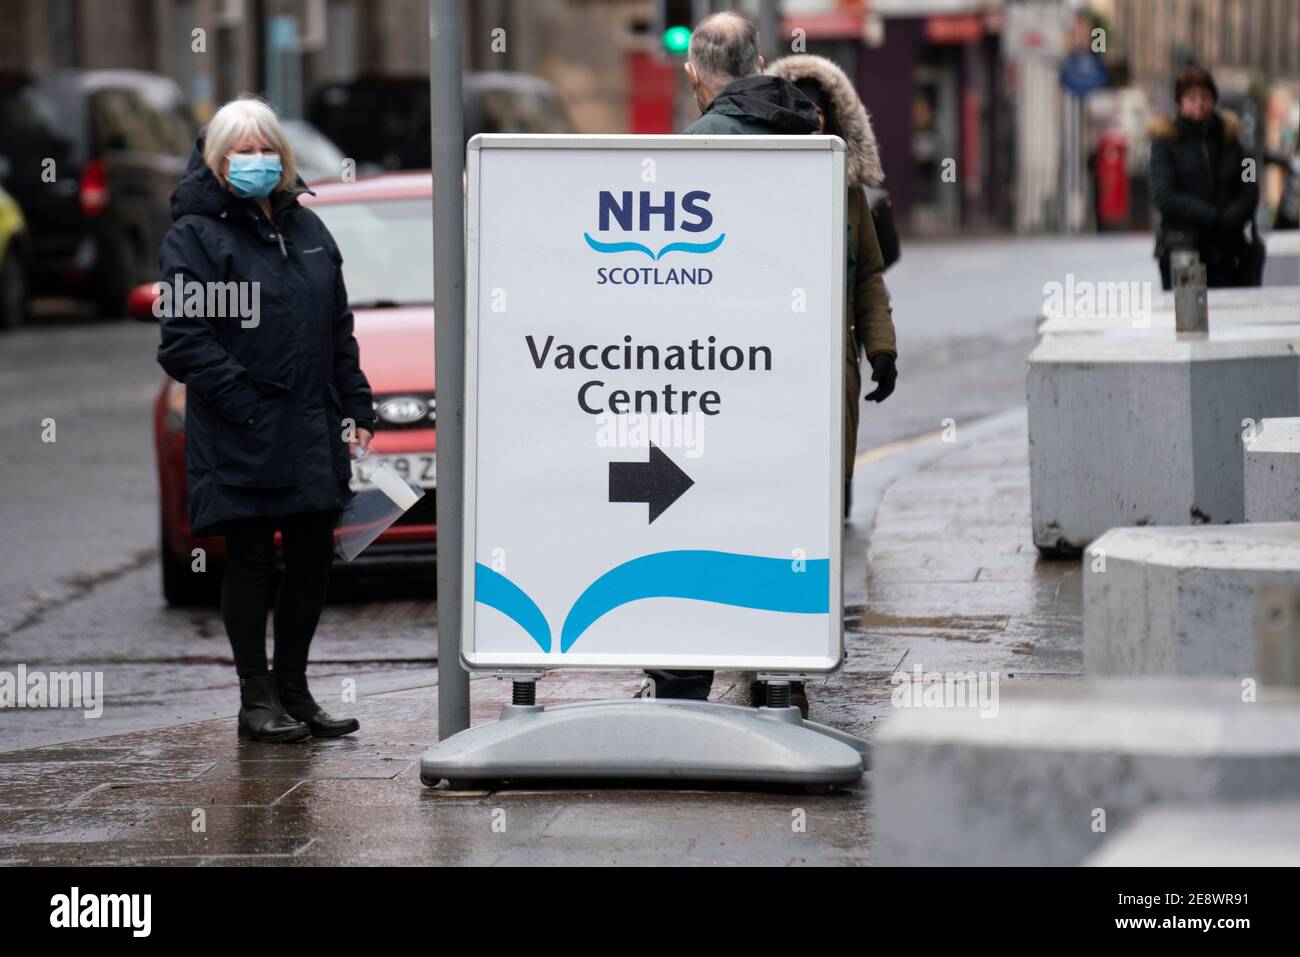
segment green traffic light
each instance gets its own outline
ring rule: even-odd
[[[669,53],[684,53],[688,50],[691,32],[687,26],[677,25],[669,28],[663,33],[663,46]]]

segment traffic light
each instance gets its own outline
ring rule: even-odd
[[[691,33],[693,6],[692,0],[660,0],[659,23],[662,30],[661,38],[664,51],[674,55],[685,55],[688,49]]]
[[[664,47],[667,52],[677,54],[685,54],[688,50],[691,30],[683,25],[674,25],[665,30],[662,38]]]

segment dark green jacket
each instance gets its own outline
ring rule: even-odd
[[[688,134],[711,135],[763,135],[786,134],[805,135],[817,132],[819,124],[815,106],[793,83],[781,77],[764,75],[736,80],[722,88],[699,119],[684,131]],[[865,347],[868,357],[884,352],[897,353],[888,296],[882,278],[884,266],[879,244],[862,188],[850,187],[847,206],[848,232],[848,286],[846,328],[849,338],[845,351],[857,363],[858,343]]]
[[[818,131],[819,123],[814,103],[788,81],[767,74],[735,80],[721,89],[698,120],[683,131],[688,134],[713,135],[748,135],[809,134]]]

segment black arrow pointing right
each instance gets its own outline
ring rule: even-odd
[[[610,462],[609,467],[609,502],[614,503],[648,503],[648,520],[651,524],[660,515],[694,484],[694,480],[689,477],[663,452],[650,442],[648,462]]]

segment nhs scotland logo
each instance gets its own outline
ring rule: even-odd
[[[670,253],[705,255],[718,249],[727,236],[723,232],[710,239],[699,235],[712,230],[714,218],[707,205],[711,197],[707,191],[693,190],[679,196],[673,190],[665,191],[659,196],[648,190],[615,192],[603,189],[598,195],[597,214],[599,238],[586,231],[582,236],[591,250],[604,255],[644,255],[655,263]],[[597,267],[596,285],[708,285],[714,274],[706,267],[674,267],[662,269],[658,266],[621,265]],[[676,238],[676,234],[686,234],[687,238]]]

